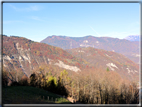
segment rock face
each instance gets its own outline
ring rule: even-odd
[[[11,37],[3,36],[3,67],[12,75],[16,74],[17,72],[20,76],[21,79],[24,74],[28,77],[31,75],[33,69],[41,66],[42,65],[47,65],[45,66],[51,65],[58,66],[75,72],[80,71],[79,67],[74,64],[78,62],[75,57],[72,56],[72,55],[60,48],[41,43],[34,42],[25,38],[20,37],[16,37],[12,36]],[[58,60],[60,60],[59,64],[58,61]],[[15,78],[14,76],[13,78]],[[69,63],[70,62],[72,63]]]
[[[74,71],[76,72],[81,71],[78,67],[74,66],[67,65],[63,63],[63,62],[59,60],[59,63],[55,63],[54,65],[56,65],[62,68],[63,68]]]
[[[134,42],[126,40],[127,39],[122,39],[106,37],[96,37],[92,36],[78,37],[71,37],[61,36],[57,36],[53,35],[55,36],[49,36],[43,40],[42,39],[41,43],[45,43],[51,45],[59,47],[63,49],[70,49],[82,47],[91,47],[99,49],[103,49],[109,51],[111,51],[123,54],[124,55],[128,58],[135,62],[139,64],[139,60],[140,52],[139,54],[140,50],[139,52],[140,47],[139,45],[139,41],[134,41]],[[136,55],[138,56],[135,56]]]

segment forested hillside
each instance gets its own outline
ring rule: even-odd
[[[71,49],[67,50],[68,52],[74,56],[76,56],[76,57],[84,59],[85,63],[89,64],[88,65],[93,67],[96,68],[100,67],[101,68],[105,71],[106,69],[106,71],[117,72],[122,78],[126,78],[130,80],[137,81],[139,81],[139,65],[135,63],[123,55],[115,52],[102,50],[103,49],[98,49],[90,47],[85,47],[87,48],[79,48]]]
[[[58,76],[53,74],[52,73],[47,71],[45,76],[44,74],[45,70],[43,68],[41,73],[33,72],[35,73],[31,74],[30,78],[23,78],[18,82],[14,82],[10,85],[13,86],[21,85],[24,86],[31,86],[41,88],[48,91],[65,96],[71,97],[75,99],[75,101],[79,101],[83,103],[94,104],[138,104],[139,102],[139,90],[135,82],[131,82],[125,79],[122,79],[118,73],[114,72],[104,71],[98,68],[99,69],[86,69],[80,73],[79,74],[74,72],[73,71],[71,75],[65,70],[61,71],[59,75]],[[6,85],[7,85],[7,77],[6,73],[7,72],[3,73],[3,86]],[[42,69],[40,68],[39,68],[40,70]],[[58,71],[59,70],[55,71],[58,72]]]
[[[60,48],[46,44],[42,43],[35,42],[25,38],[12,36],[11,37],[3,36],[3,61],[2,86],[31,86],[44,89],[44,90],[48,91],[65,96],[73,97],[76,101],[80,101],[81,103],[96,104],[139,104],[139,95],[138,82],[133,79],[138,77],[138,66],[131,61],[126,58],[122,55],[111,52],[98,49],[87,48],[68,50],[68,52]],[[102,63],[102,59],[109,61],[106,65]],[[120,69],[122,67],[131,69],[130,71],[126,69],[124,73],[122,68]],[[95,64],[96,62],[89,59],[95,59],[98,63],[97,67]],[[117,67],[111,65],[115,64]],[[117,60],[119,56],[120,60]],[[109,58],[109,56],[112,57],[114,58]],[[113,63],[109,65],[108,63]],[[102,66],[98,66],[102,64]]]
[[[40,43],[29,40],[25,38],[12,36],[11,37],[3,36],[3,65],[4,69],[8,71],[10,76],[10,79],[13,79],[17,81],[25,74],[28,78],[31,74],[31,73],[41,66],[53,66],[53,69],[59,69],[61,68],[69,70],[74,72],[81,71],[81,65],[79,64],[81,61],[81,60],[77,58],[72,56],[72,55],[60,48],[48,45],[49,44]]]

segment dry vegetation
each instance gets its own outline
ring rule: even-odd
[[[57,68],[54,68],[50,66],[41,66],[43,67],[36,68],[28,79],[25,75],[25,77],[21,77],[23,78],[18,82],[14,81],[12,82],[11,86],[20,85],[38,87],[52,92],[58,94],[72,97],[78,101],[83,102],[81,103],[96,104],[138,104],[139,102],[139,89],[137,89],[137,87],[136,83],[125,80],[120,77],[116,72],[108,71],[101,70],[100,68],[96,69],[87,69],[83,71],[78,73],[72,72],[65,70],[61,70]],[[8,75],[7,77],[8,72],[4,71],[3,74],[3,86],[7,85],[7,81]]]

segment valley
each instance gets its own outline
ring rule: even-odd
[[[139,55],[138,42],[130,42],[127,40],[122,40],[110,38],[97,38],[90,36],[79,38],[62,37],[54,36],[45,39],[49,42],[43,43],[35,42],[26,38],[22,37],[14,36],[3,36],[3,82],[3,86],[31,86],[43,89],[57,94],[66,96],[67,97],[71,97],[82,103],[95,104],[120,104],[118,103],[127,104],[138,104],[138,90],[137,88],[139,84],[139,64],[127,58],[127,54],[131,56],[132,54],[135,61],[138,61],[140,56]],[[127,45],[131,45],[129,47]],[[129,48],[131,46],[133,48]],[[135,57],[135,55],[139,57]],[[131,97],[131,99],[128,98]]]
[[[142,76],[141,69],[141,50],[140,7],[140,0],[130,2],[128,1],[124,2],[94,1],[60,1],[55,0],[54,2],[50,1],[42,2],[44,1],[28,2],[27,1],[21,2],[7,1],[2,3],[1,11],[3,16],[1,21],[2,27],[0,50],[1,50],[0,59],[2,79],[2,92],[1,94],[2,100],[0,105],[5,106],[9,106],[9,104],[16,104],[16,106],[23,106],[23,104],[29,104],[39,106],[61,106],[113,106],[140,106],[142,99],[140,100],[142,87],[141,76]]]

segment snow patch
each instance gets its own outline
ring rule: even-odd
[[[69,69],[67,70],[75,71],[76,72],[81,71],[78,67],[74,66],[67,65],[62,62],[63,61],[57,60],[60,62],[58,63],[53,64],[56,65],[62,68]]]

